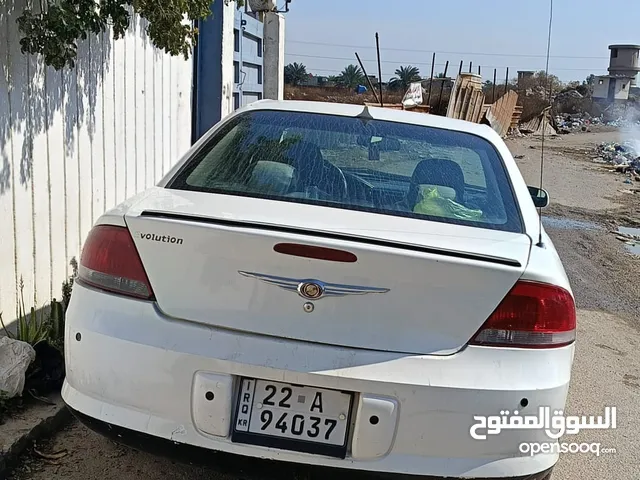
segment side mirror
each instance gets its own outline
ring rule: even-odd
[[[529,186],[528,189],[533,201],[536,208],[544,208],[548,206],[550,201],[548,192],[543,189],[536,187]]]

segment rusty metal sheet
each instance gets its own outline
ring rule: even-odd
[[[511,125],[516,105],[519,97],[515,91],[509,91],[490,106],[485,115],[491,127],[502,137],[506,136]]]
[[[550,117],[548,113],[548,109],[545,109],[540,115],[521,125],[519,128],[521,133],[530,133],[534,135],[542,135],[544,131],[544,135],[554,136],[558,134],[552,125]]]

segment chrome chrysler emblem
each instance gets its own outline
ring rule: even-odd
[[[306,282],[298,284],[298,291],[299,295],[306,299],[313,300],[321,298],[324,294],[325,290],[324,286],[318,283],[314,282]]]
[[[240,271],[238,273],[246,277],[257,279],[268,284],[277,286],[288,291],[297,292],[299,296],[307,300],[319,300],[326,297],[335,297],[351,295],[361,295],[379,293],[386,293],[390,290],[386,288],[370,287],[355,285],[332,284],[312,279],[298,279],[274,276],[252,272]]]

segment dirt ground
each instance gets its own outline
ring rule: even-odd
[[[611,232],[622,226],[640,227],[640,181],[627,185],[625,175],[609,172],[610,168],[594,162],[593,147],[602,142],[621,141],[629,136],[624,133],[613,131],[560,136],[550,139],[545,144],[544,187],[550,194],[551,204],[542,215],[563,219],[559,222],[547,221],[545,225],[562,259],[572,284],[579,308],[605,311],[621,315],[640,324],[640,259],[627,254],[621,244]],[[540,176],[540,138],[518,138],[507,142],[514,156],[526,156],[516,160],[528,185],[538,185]]]
[[[598,132],[563,136],[547,141],[545,166],[545,187],[550,193],[552,204],[545,212],[545,224],[562,258],[573,287],[579,310],[578,338],[573,381],[570,391],[567,411],[575,414],[598,415],[608,406],[618,406],[618,430],[582,432],[576,441],[602,442],[602,447],[615,447],[618,453],[606,456],[563,455],[556,469],[553,479],[597,479],[638,480],[640,473],[640,357],[637,353],[640,337],[640,258],[629,254],[622,243],[610,231],[620,226],[640,226],[640,182],[628,185],[623,175],[608,172],[593,162],[592,147],[601,141],[620,141],[629,135],[616,132]],[[33,451],[27,454],[11,478],[18,480],[35,480],[107,478],[151,480],[169,478],[176,480],[290,478],[327,478],[326,472],[298,467],[285,467],[237,458],[224,467],[208,468],[185,466],[119,446],[92,433],[74,422],[64,430],[38,446],[38,450],[51,453],[65,451],[67,455],[57,460],[45,460]],[[507,141],[514,155],[525,156],[517,161],[528,184],[538,185],[540,171],[540,139],[518,138]]]

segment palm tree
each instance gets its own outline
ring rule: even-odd
[[[365,77],[362,71],[359,66],[351,64],[352,65],[347,66],[336,79],[338,85],[352,89],[357,87],[365,82]]]
[[[304,82],[308,78],[308,74],[305,65],[296,62],[292,64],[287,65],[284,70],[285,83],[297,86]]]
[[[416,67],[410,65],[408,66],[402,66],[398,69],[395,72],[396,77],[392,78],[390,82],[390,87],[393,89],[400,89],[403,91],[407,91],[411,83],[418,82],[421,80],[419,69]]]

